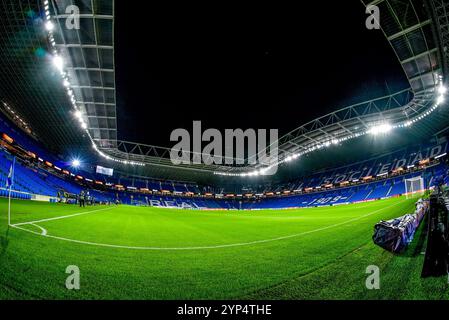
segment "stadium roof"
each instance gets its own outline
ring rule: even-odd
[[[65,69],[79,109],[93,139],[97,141],[102,140],[113,140],[117,139],[116,108],[115,74],[114,61],[114,11],[113,1],[79,1],[73,2],[80,8],[80,28],[67,29],[66,24],[69,14],[64,13],[66,8],[73,3],[69,0],[59,0],[53,2],[52,19],[55,23],[55,28],[53,34],[55,43],[54,47],[66,63]]]
[[[145,166],[146,174],[158,176],[172,172],[184,180],[183,172],[187,175],[207,172],[233,176],[259,173],[265,166],[181,165],[174,166],[169,157],[170,149],[156,146],[117,140],[116,98],[114,52],[114,0],[54,0],[46,1],[4,0],[1,4],[1,23],[3,31],[0,37],[0,56],[3,70],[0,81],[1,99],[19,110],[33,125],[34,129],[48,145],[76,148],[92,151],[92,146],[104,159],[116,164]],[[385,36],[395,53],[410,84],[410,88],[338,110],[302,125],[279,139],[279,162],[283,163],[315,150],[324,148],[330,144],[351,143],[346,141],[383,128],[409,127],[429,116],[433,116],[439,97],[438,88],[446,81],[448,60],[446,48],[449,40],[449,23],[446,12],[448,5],[444,0],[423,1],[413,0],[380,0],[371,2],[363,1],[364,6],[377,5],[380,10],[380,25]],[[74,3],[80,10],[80,28],[69,28],[65,26],[70,15],[64,10]]]
[[[87,144],[85,140],[77,127],[73,125],[73,117],[69,110],[69,102],[62,85],[60,75],[51,67],[51,63],[47,33],[43,25],[44,6],[42,1],[20,1],[9,0],[0,2],[0,56],[1,63],[0,82],[0,100],[15,110],[19,111],[48,146],[65,146],[69,148]],[[61,151],[57,147],[52,150]]]

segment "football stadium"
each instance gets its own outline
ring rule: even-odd
[[[257,32],[242,22],[251,18],[236,16],[227,38],[222,30],[200,33],[205,27],[197,15],[181,18],[174,37],[165,35],[181,14],[173,8],[138,8],[136,4],[120,0],[2,0],[0,4],[0,300],[408,300],[446,300],[448,296],[449,228],[449,105],[446,100],[449,83],[449,0],[374,0],[348,1],[340,11],[344,24],[324,32],[315,27],[319,17],[299,23],[292,15],[275,21],[286,35]],[[230,65],[213,52],[217,46],[237,41],[240,49],[224,50]],[[267,37],[272,42],[257,55],[252,50]],[[132,23],[141,15],[149,24],[146,30]],[[333,36],[346,28],[355,34],[339,38]],[[280,15],[278,9],[266,8],[263,14]],[[246,110],[243,104],[253,103],[263,107]],[[286,39],[295,33],[300,44]],[[178,56],[181,46],[186,53]]]

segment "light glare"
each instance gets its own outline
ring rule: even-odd
[[[54,25],[51,21],[47,21],[45,24],[45,27],[47,31],[52,31],[54,29]]]
[[[63,59],[59,56],[54,56],[53,59],[53,63],[55,66],[59,71],[63,71],[64,63]]]
[[[80,160],[76,159],[75,158],[72,162],[72,166],[76,168],[80,166],[81,162],[80,164]]]
[[[78,110],[76,111],[75,112],[75,116],[79,119],[83,118],[82,117],[82,113]]]
[[[390,132],[393,128],[390,124],[380,124],[382,125],[375,126],[371,128],[368,132],[374,135],[380,134],[382,133],[386,133]]]

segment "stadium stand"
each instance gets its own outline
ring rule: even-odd
[[[242,197],[244,196],[222,197],[217,195],[226,193],[224,189],[211,186],[199,186],[195,184],[172,181],[163,181],[125,175],[119,172],[107,178],[94,173],[80,170],[76,175],[81,175],[85,178],[72,178],[76,174],[64,175],[41,164],[45,159],[64,168],[65,163],[40,146],[39,142],[29,137],[6,120],[0,118],[0,132],[14,138],[14,144],[22,150],[27,150],[39,155],[40,161],[26,159],[16,161],[14,185],[11,196],[20,199],[32,199],[34,195],[53,197],[64,194],[78,195],[82,190],[88,190],[97,201],[106,202],[113,202],[117,199],[122,203],[136,205],[146,205],[166,207],[224,209],[248,209],[289,208],[334,205],[366,201],[401,195],[405,193],[405,179],[422,176],[426,188],[433,187],[439,181],[449,184],[447,165],[444,161],[436,161],[434,157],[445,156],[448,147],[447,142],[408,148],[342,167],[323,171],[282,184],[272,185],[261,185],[252,189],[245,186],[238,190],[233,190],[234,195],[247,194],[249,190],[262,196]],[[0,196],[7,197],[6,183],[12,157],[6,149],[2,148],[0,152]],[[89,181],[101,181],[102,188],[92,183],[86,183]],[[2,140],[5,147],[6,142]],[[118,185],[122,187],[113,188]],[[110,187],[106,188],[107,183]]]
[[[371,200],[401,195],[405,193],[405,185],[404,180],[412,177],[423,176],[428,188],[441,178],[448,183],[447,166],[443,163],[436,166],[401,176],[344,188],[340,188],[332,190],[317,191],[304,194],[266,198],[255,200],[243,200],[241,204],[237,199],[214,199],[156,194],[147,194],[130,191],[99,191],[91,188],[90,192],[99,201],[112,201],[118,197],[122,203],[170,207],[193,208],[228,209],[255,209],[303,207],[344,204]],[[40,168],[31,168],[17,160],[15,168],[15,182],[12,197],[31,200],[31,195],[35,194],[56,197],[59,191],[78,195],[85,187],[73,181],[66,180]],[[11,162],[4,150],[0,151],[1,163],[0,168],[1,196],[7,196],[6,182]],[[174,185],[167,183],[158,184],[152,181],[148,186],[157,190],[172,186],[171,190],[187,190],[187,186],[182,189],[177,189],[182,185]],[[131,180],[122,179],[119,181],[132,184]],[[141,181],[134,185],[140,187],[144,185]]]

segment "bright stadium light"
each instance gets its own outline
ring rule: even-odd
[[[444,95],[447,91],[447,88],[445,86],[441,84],[439,88],[438,87],[438,92],[440,95]]]
[[[54,25],[51,21],[47,21],[45,24],[45,27],[47,31],[52,31],[54,29]]]
[[[436,104],[438,105],[444,102],[445,99],[443,95],[440,95],[437,99]]]
[[[76,168],[77,168],[79,167],[81,163],[79,159],[76,159],[72,160],[72,166]]]
[[[386,123],[387,124],[376,125],[378,126],[374,126],[368,130],[369,133],[374,135],[387,133],[391,131],[393,128],[391,125]]]
[[[75,117],[79,119],[82,119],[82,115],[81,111],[77,110],[76,112],[75,110]]]
[[[62,57],[56,55],[56,56],[53,57],[53,63],[55,66],[59,71],[63,71],[64,63],[63,59],[62,58]]]

